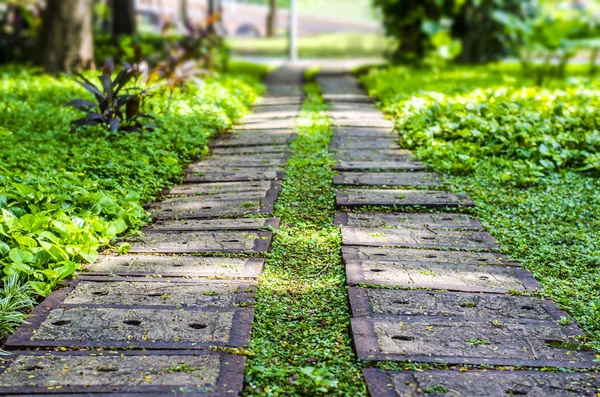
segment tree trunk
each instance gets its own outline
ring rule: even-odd
[[[266,28],[266,37],[274,37],[276,34],[276,29],[277,3],[278,0],[269,0],[269,11],[267,15]]]
[[[77,71],[94,66],[92,12],[92,0],[47,0],[47,6],[44,13],[39,38],[38,58],[37,62],[47,73],[54,74]]]
[[[188,13],[188,1],[186,0],[180,0],[180,18],[183,24],[185,25],[187,22],[189,18]]]
[[[132,36],[136,34],[136,20],[134,0],[112,0],[111,4],[112,12],[112,28],[114,37],[118,37],[124,35]]]

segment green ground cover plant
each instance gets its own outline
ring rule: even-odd
[[[331,167],[334,161],[328,150],[332,134],[329,120],[325,113],[326,107],[320,95],[318,85],[311,83],[306,88],[308,96],[299,119],[298,137],[292,144],[292,151],[281,192],[275,207],[275,215],[281,218],[282,224],[267,255],[266,266],[259,280],[252,340],[246,375],[246,396],[292,396],[336,395],[357,396],[366,395],[366,389],[352,350],[348,329],[350,316],[345,285],[345,275],[340,253],[341,239],[339,228],[333,225],[335,202]]]
[[[555,300],[559,306],[575,318],[586,334],[585,342],[596,349],[600,348],[600,185],[598,178],[600,149],[599,133],[600,113],[598,107],[599,81],[573,75],[567,81],[555,81],[543,88],[522,77],[514,67],[489,66],[476,68],[454,68],[439,73],[396,67],[374,70],[361,78],[372,95],[380,99],[381,107],[395,119],[402,145],[415,150],[416,156],[438,171],[446,173],[445,182],[454,190],[468,193],[477,205],[475,211],[486,228],[499,240],[508,256],[526,266],[542,285],[544,296]]]
[[[92,126],[71,132],[70,122],[81,116],[81,111],[64,105],[74,98],[83,98],[87,93],[70,77],[53,78],[29,67],[7,66],[0,69],[0,124],[3,128],[0,156],[0,265],[5,295],[0,295],[0,339],[5,338],[15,324],[16,309],[31,307],[34,296],[47,296],[59,281],[71,275],[84,263],[92,263],[97,259],[99,251],[113,242],[118,235],[134,232],[149,220],[141,204],[153,199],[167,186],[181,179],[184,164],[207,153],[206,142],[209,137],[225,129],[246,113],[263,88],[256,77],[265,71],[242,64],[240,70],[254,75],[223,75],[207,78],[203,87],[189,86],[174,93],[158,92],[148,98],[147,109],[156,119],[158,126],[154,129],[131,133],[112,133],[101,126]],[[20,301],[25,303],[16,306],[2,303],[6,296],[14,296],[11,302]],[[20,285],[21,289],[14,287],[7,293],[9,282]]]

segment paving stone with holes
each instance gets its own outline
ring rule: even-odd
[[[526,319],[531,320],[560,320],[561,317],[570,318],[567,314],[559,310],[552,302],[533,297],[480,293],[439,292],[416,290],[378,289],[350,287],[349,294],[353,317],[402,315],[409,316],[442,316],[453,317],[460,321],[457,317],[496,320]]]
[[[236,147],[272,145],[286,145],[295,137],[295,133],[290,129],[275,129],[271,130],[243,131],[232,133],[228,133],[223,135],[209,144],[209,147],[214,148]]]
[[[363,138],[368,137],[376,139],[382,138],[386,139],[389,138],[393,138],[398,139],[398,135],[396,131],[385,128],[352,127],[332,127],[333,135],[338,138],[355,137],[361,137]]]
[[[380,118],[362,119],[357,118],[355,119],[337,119],[331,122],[335,125],[339,126],[354,127],[361,127],[388,128],[393,129],[395,126],[393,122],[384,118]]]
[[[386,286],[396,286],[408,288],[417,288],[440,289],[454,291],[500,293],[508,293],[512,291],[533,291],[539,289],[539,285],[532,277],[528,271],[513,267],[503,267],[480,265],[457,265],[445,263],[435,263],[400,261],[365,261],[355,262],[351,261],[346,263],[347,284],[352,285],[364,284]]]
[[[255,281],[223,280],[209,280],[204,281],[161,278],[160,280],[147,278],[131,279],[97,278],[80,278],[69,283],[67,287],[56,291],[50,295],[49,300],[68,305],[77,305],[88,306],[92,305],[155,306],[208,307],[231,307],[251,305],[254,301]]]
[[[400,249],[368,249],[344,247],[342,251],[344,262],[346,266],[347,283],[351,285],[366,284],[372,285],[438,289],[453,291],[498,293],[507,293],[511,291],[534,291],[539,289],[539,285],[527,270],[511,265],[498,254],[486,253]]]
[[[286,173],[279,171],[280,167],[274,167],[267,166],[263,167],[255,167],[251,168],[235,167],[224,168],[218,167],[209,168],[204,168],[195,172],[190,172],[185,179],[185,183],[200,183],[207,182],[211,183],[220,182],[262,181],[283,179]]]
[[[399,173],[392,174],[388,172],[383,175],[375,175],[372,173],[352,173],[346,172],[334,177],[334,184],[345,185],[400,185],[436,185],[440,183],[435,173],[433,178],[425,178],[421,175],[416,175],[412,176],[408,173],[403,174]],[[372,170],[395,171],[405,171],[409,170],[416,171],[421,171],[427,168],[420,162],[408,159],[404,160],[380,161],[337,161],[332,168],[338,171],[367,171]],[[390,180],[379,183],[384,178]]]
[[[241,347],[249,343],[253,314],[252,308],[190,308],[184,309],[173,306],[162,308],[146,308],[138,306],[134,309],[121,307],[88,307],[77,305],[66,305],[54,306],[52,302],[44,302],[36,307],[28,318],[29,323],[22,326],[6,341],[6,346],[11,348],[64,346],[73,347],[104,347],[168,349],[202,349],[212,345],[236,347]]]
[[[458,207],[474,207],[474,203],[465,195],[439,191],[415,190],[357,189],[336,190],[336,202],[338,206],[352,207],[369,206],[417,206],[429,208]]]
[[[272,232],[262,231],[198,231],[196,232],[153,232],[145,234],[144,236],[129,240],[131,244],[131,253],[220,253],[226,252],[233,253],[258,253],[267,251],[272,239]]]
[[[390,247],[383,248],[370,247],[342,247],[342,255],[345,261],[360,261],[364,260],[385,261],[400,261],[432,263],[444,263],[458,265],[482,265],[512,267],[518,267],[518,264],[510,261],[505,255],[497,253],[487,252],[457,251],[447,251],[420,249],[394,248]]]
[[[354,162],[368,162],[379,161],[402,162],[414,161],[412,152],[401,149],[396,148],[392,149],[338,149],[333,151],[335,159],[339,161]]]
[[[364,246],[387,247],[412,247],[435,248],[446,248],[468,250],[496,250],[500,248],[495,239],[487,232],[476,231],[430,230],[425,229],[363,228],[345,226],[341,228],[342,236],[342,243],[345,245]]]
[[[244,356],[199,351],[189,352],[166,351],[162,352],[145,351],[93,352],[20,352],[5,358],[4,369],[0,375],[0,395],[45,395],[61,393],[81,395],[91,393],[114,393],[119,396],[125,393],[141,393],[138,395],[168,395],[180,388],[193,395],[197,392],[232,393],[236,394],[242,390],[243,384],[245,360]]]
[[[430,395],[448,395],[478,397],[503,396],[514,396],[518,395],[536,397],[548,396],[559,397],[595,396],[600,388],[600,375],[596,373],[577,373],[525,371],[483,371],[471,370],[463,372],[455,371],[428,370],[424,371],[385,371],[367,367],[363,371],[371,397],[392,397]]]
[[[338,138],[334,137],[330,146],[332,151],[343,150],[395,150],[399,149],[398,138],[390,138],[382,139],[384,138],[375,139],[368,137],[356,137]]]
[[[581,347],[575,339],[582,335],[576,326],[560,326],[557,322],[548,320],[544,321],[518,320],[507,321],[483,319],[457,319],[453,317],[390,316],[388,317],[359,317],[351,319],[351,326],[356,350],[359,358],[364,360],[387,361],[408,361],[433,363],[507,365],[541,367],[549,366],[590,368],[594,366],[595,355],[588,351],[577,350]]]
[[[281,181],[246,181],[244,182],[231,182],[205,183],[195,184],[191,183],[175,186],[167,193],[172,196],[210,196],[251,192],[261,191],[266,192],[273,190],[274,191],[279,191],[281,187]]]
[[[185,276],[194,277],[233,278],[257,278],[262,271],[264,264],[264,259],[258,258],[237,258],[215,257],[180,256],[146,255],[124,255],[120,256],[102,256],[96,263],[85,265],[85,275],[109,275],[134,276],[160,275],[166,277],[181,277]]]
[[[276,155],[288,153],[289,149],[287,145],[264,145],[260,146],[236,147],[232,147],[212,148],[210,151],[211,154],[216,156],[241,155],[252,155],[256,154],[259,155],[276,154]]]
[[[360,186],[374,185],[395,186],[407,186],[426,187],[439,185],[442,182],[437,174],[425,172],[341,172],[333,178],[333,185]],[[415,168],[403,168],[415,170],[423,169],[426,167],[418,166]],[[403,163],[407,167],[412,167],[411,163]],[[373,163],[373,168],[377,168],[377,163]]]
[[[217,197],[208,199],[196,197],[171,198],[154,204],[150,208],[153,218],[162,220],[169,219],[179,219],[212,218],[230,216],[241,216],[253,214],[270,214],[273,210],[273,205],[276,197],[263,197],[258,193],[239,193],[237,194],[229,194],[224,197]],[[241,197],[238,199],[226,199],[232,197]]]
[[[145,229],[151,231],[192,231],[243,230],[260,230],[275,229],[279,228],[280,222],[280,218],[239,218],[237,219],[191,219],[171,220],[157,221]]]
[[[271,105],[269,106],[259,105],[254,108],[252,113],[249,114],[242,119],[242,124],[251,121],[258,119],[262,120],[269,118],[273,119],[290,118],[294,118],[298,116],[300,111],[300,105],[284,105]]]
[[[238,159],[230,159],[225,157],[221,158],[209,158],[198,163],[192,164],[185,170],[192,173],[201,172],[205,170],[221,169],[244,168],[271,167],[280,171],[287,163],[287,158],[277,158],[273,159],[263,158],[249,158],[245,156]]]
[[[381,228],[379,227],[394,228],[423,229],[431,230],[444,229],[484,230],[479,220],[468,215],[452,213],[336,213],[335,223],[339,225],[368,228]]]
[[[296,127],[296,118],[284,118],[282,119],[271,119],[262,121],[258,121],[251,123],[246,123],[235,126],[234,129],[236,131],[252,131],[256,130],[265,131],[276,129],[284,129],[291,130]]]

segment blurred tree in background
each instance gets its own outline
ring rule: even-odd
[[[42,18],[43,22],[40,29],[37,56],[35,60],[47,73],[56,74],[60,72],[68,72],[77,71],[94,66],[94,48],[92,14],[92,0],[47,0],[45,9]]]
[[[420,63],[432,51],[437,51],[440,56],[450,58],[457,57],[457,61],[465,63],[484,63],[498,59],[505,52],[501,38],[503,25],[491,17],[495,11],[503,11],[521,15],[535,0],[374,0],[374,6],[382,12],[384,29],[388,35],[398,39],[399,45],[391,57],[395,62]],[[459,40],[460,44],[451,41],[452,39]]]
[[[590,50],[591,70],[596,72],[595,60],[600,50],[600,32],[597,15],[594,15],[593,2],[547,0],[543,1],[533,0],[373,0],[373,4],[381,13],[386,34],[398,40],[398,46],[390,56],[394,62],[425,65],[439,65],[452,60],[460,63],[479,64],[498,60],[507,56],[515,56],[519,58],[525,70],[533,74],[540,83],[548,75],[564,76],[564,69],[569,60],[581,50]]]

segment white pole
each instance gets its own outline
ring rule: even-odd
[[[297,40],[298,28],[297,3],[296,5],[297,0],[290,0],[289,19],[289,60],[293,62],[297,60],[298,58]]]

